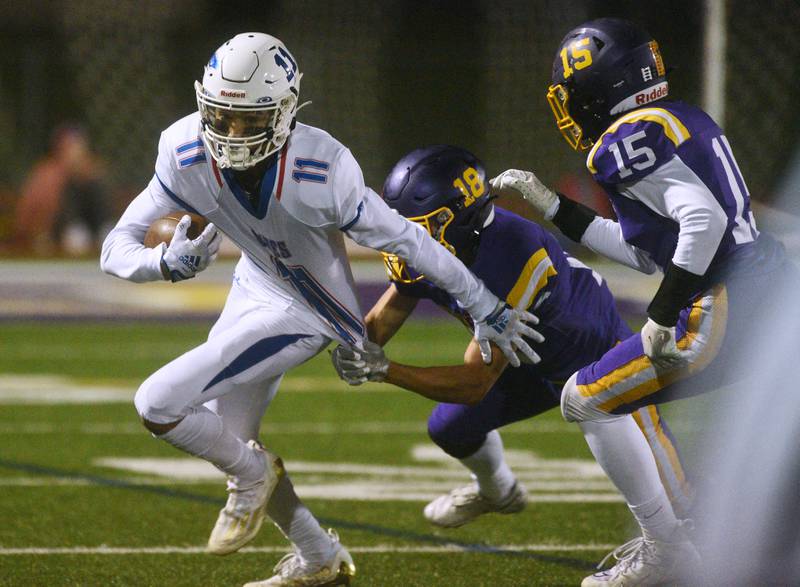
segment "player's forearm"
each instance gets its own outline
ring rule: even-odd
[[[404,259],[416,270],[423,274],[431,281],[455,297],[476,320],[481,320],[494,311],[499,301],[458,259],[428,235],[424,228],[402,217],[393,211],[374,193],[368,193],[364,200],[365,206],[359,222],[347,232],[356,242],[374,249],[395,254]]]
[[[664,277],[656,294],[648,307],[648,316],[661,326],[671,326],[676,323],[680,312],[706,286],[705,277],[719,247],[727,226],[727,217],[719,204],[705,188],[683,182],[668,188],[664,193],[663,204],[666,212],[679,223],[678,241],[672,258],[665,269]]]
[[[146,247],[135,239],[134,235],[117,226],[107,237],[102,246],[100,262],[101,269],[106,273],[134,282],[142,282],[155,281],[164,279],[160,263],[163,251],[161,246],[151,249]]]
[[[387,375],[385,382],[393,384],[416,393],[429,399],[440,402],[464,404],[476,404],[484,397],[496,378],[486,377],[485,372],[480,366],[472,365],[445,366],[439,367],[416,367],[404,365],[390,361]]]
[[[380,346],[384,346],[404,323],[415,307],[418,300],[409,296],[405,296],[399,293],[394,285],[390,285],[381,297],[367,314],[365,320],[369,339]]]
[[[612,220],[596,216],[586,229],[582,236],[581,243],[589,249],[610,259],[647,274],[656,272],[657,266],[648,253],[629,244],[624,240],[619,223]]]
[[[164,247],[148,248],[141,243],[152,221],[168,211],[155,205],[146,190],[132,201],[114,228],[107,236],[103,242],[100,259],[100,266],[103,271],[126,280],[137,282],[164,280],[160,263]]]

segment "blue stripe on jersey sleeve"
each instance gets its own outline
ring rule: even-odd
[[[355,217],[339,229],[343,232],[346,232],[356,224],[360,218],[364,208],[364,201],[359,203]]]
[[[197,210],[188,204],[182,199],[169,189],[156,172],[155,176],[158,181],[165,192],[171,199],[183,209],[189,212],[196,214],[201,215]]]
[[[202,162],[206,161],[206,157],[204,153],[199,154],[194,156],[179,160],[179,166],[182,168],[188,167],[196,164]]]
[[[208,383],[203,390],[203,393],[220,382],[235,376],[254,366],[260,362],[276,354],[285,348],[304,338],[310,337],[310,335],[296,334],[288,334],[264,338],[258,341],[246,349],[233,360]]]
[[[177,155],[193,149],[198,148],[203,146],[203,142],[201,138],[196,140],[177,147],[176,151]]]

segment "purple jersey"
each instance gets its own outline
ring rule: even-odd
[[[607,192],[616,213],[625,241],[647,252],[662,269],[673,259],[678,243],[680,206],[695,204],[712,208],[727,219],[727,225],[715,251],[708,251],[710,263],[695,270],[700,273],[717,268],[725,258],[746,255],[759,234],[751,211],[749,194],[728,142],[722,131],[708,115],[699,108],[679,102],[660,102],[653,106],[627,112],[614,122],[598,140],[587,158],[587,166],[594,178]],[[668,190],[681,191],[684,199],[677,204],[664,201]]]
[[[576,370],[599,356],[618,341],[627,337],[630,332],[617,313],[613,297],[599,274],[567,255],[554,237],[538,225],[504,209],[495,208],[493,221],[483,230],[476,258],[468,268],[497,296],[515,307],[522,307],[536,314],[542,322],[536,327],[545,337],[545,342],[533,346],[543,359],[536,367],[539,373],[552,380],[564,380]],[[394,283],[401,293],[413,297],[430,299],[471,326],[472,320],[448,293],[424,279],[411,284]]]

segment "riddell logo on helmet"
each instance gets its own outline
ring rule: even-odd
[[[666,96],[668,92],[666,84],[660,84],[648,92],[643,92],[635,95],[635,101],[637,105],[645,104],[662,98]]]
[[[236,98],[246,98],[246,92],[239,90],[231,90],[223,89],[219,92],[221,97]]]

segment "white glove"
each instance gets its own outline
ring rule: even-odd
[[[339,345],[331,353],[332,363],[337,373],[342,380],[351,385],[360,385],[368,381],[380,382],[385,379],[388,371],[389,361],[386,357],[382,348],[374,342],[364,341],[364,349]]]
[[[558,210],[559,200],[555,192],[544,185],[532,172],[513,169],[510,169],[491,179],[492,193],[502,196],[509,196],[520,195],[548,220],[551,220]]]
[[[504,302],[500,301],[493,312],[482,320],[475,323],[474,337],[478,343],[483,361],[487,364],[491,363],[492,353],[490,342],[496,343],[513,367],[519,367],[520,360],[515,351],[519,351],[534,364],[540,362],[541,358],[528,344],[522,337],[527,337],[536,342],[543,342],[545,337],[525,323],[538,324],[538,318],[527,311],[514,309]]]
[[[657,367],[664,368],[672,367],[683,361],[675,339],[675,327],[666,327],[659,324],[650,319],[648,319],[641,332],[641,337],[645,355],[650,358],[651,362]]]
[[[164,252],[161,259],[162,273],[173,282],[193,278],[197,272],[204,270],[209,264],[215,260],[219,250],[221,239],[213,223],[209,223],[200,235],[192,240],[187,238],[186,234],[192,220],[188,215],[184,215],[176,226],[174,234],[169,245]]]

